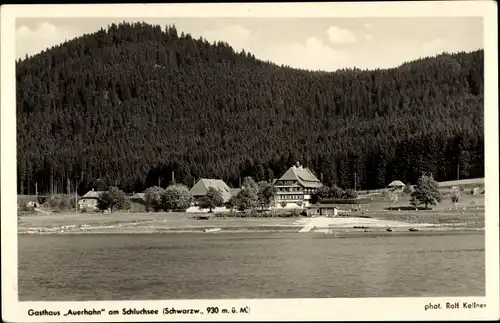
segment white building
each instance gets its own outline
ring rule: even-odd
[[[78,200],[78,209],[82,210],[83,209],[97,209],[97,201],[99,197],[100,194],[104,192],[105,191],[96,191],[92,190],[88,192]]]

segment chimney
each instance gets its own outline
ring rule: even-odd
[[[172,171],[172,184],[176,184],[175,179],[175,174],[173,170]]]

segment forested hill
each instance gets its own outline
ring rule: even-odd
[[[403,64],[399,68],[370,71],[351,69],[332,72],[316,72],[299,70],[259,60],[249,53],[236,53],[226,42],[211,43],[177,31],[175,27],[123,23],[86,35],[17,62],[17,140],[19,186],[26,194],[37,182],[39,192],[49,192],[51,185],[65,191],[68,178],[73,183],[84,173],[80,193],[89,188],[97,179],[112,184],[118,181],[122,189],[136,192],[158,183],[158,177],[163,177],[162,186],[168,186],[173,169],[177,181],[191,186],[195,177],[220,178],[235,187],[240,176],[255,176],[258,181],[280,176],[294,162],[299,161],[310,168],[327,183],[334,182],[345,188],[353,187],[356,172],[357,188],[367,189],[383,187],[394,179],[414,183],[422,171],[431,172],[438,181],[457,179],[457,168],[461,178],[482,177],[484,173],[483,95],[483,51],[441,55]]]

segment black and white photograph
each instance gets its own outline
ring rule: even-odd
[[[382,319],[385,307],[389,321],[410,317],[426,319],[498,318],[498,71],[496,3],[488,1],[451,2],[216,4],[17,6],[2,6],[2,317],[11,322],[109,321],[234,320],[293,319],[295,310],[304,319]]]

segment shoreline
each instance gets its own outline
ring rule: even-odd
[[[139,228],[127,229],[122,227],[114,228],[102,228],[75,230],[58,230],[24,231],[18,232],[18,236],[49,235],[136,235],[159,234],[182,234],[186,233],[197,234],[224,234],[247,233],[291,233],[303,235],[333,235],[338,237],[343,236],[393,236],[414,235],[412,236],[433,235],[472,234],[484,234],[485,228],[455,227],[421,227],[417,229],[419,231],[408,231],[409,227],[394,228],[390,233],[384,228],[376,227],[363,229],[355,228],[322,228],[314,229],[309,232],[299,232],[302,227],[297,225],[279,226],[264,225],[262,226],[245,226],[237,227],[233,226],[225,227],[204,226],[196,227],[185,227],[169,228],[165,227],[151,228],[151,227],[140,229]],[[213,232],[204,231],[216,228],[221,230]]]
[[[199,233],[214,234],[264,232],[271,233],[303,233],[342,236],[393,235],[401,235],[405,233],[414,235],[443,234],[453,234],[471,232],[484,232],[484,213],[472,216],[464,216],[459,212],[427,213],[408,213],[387,217],[387,214],[373,214],[369,217],[354,216],[344,217],[230,217],[215,217],[208,220],[200,220],[187,213],[149,213],[79,214],[55,213],[49,214],[42,214],[18,217],[18,235],[49,235],[53,234],[66,235],[103,234],[146,234]]]

